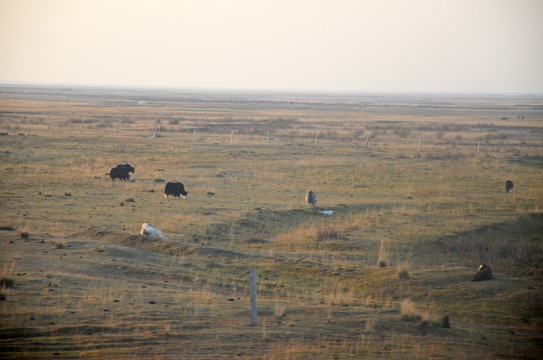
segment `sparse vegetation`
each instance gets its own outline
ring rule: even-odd
[[[22,87],[3,85],[0,106],[0,131],[16,129],[28,136],[0,136],[0,215],[5,226],[32,234],[32,241],[19,241],[17,232],[0,231],[0,277],[14,280],[16,287],[2,286],[0,321],[0,352],[4,358],[175,358],[182,354],[187,358],[322,359],[377,358],[398,359],[457,358],[459,353],[474,358],[537,358],[541,352],[543,255],[543,171],[543,114],[540,97],[426,96],[395,95],[253,94],[234,98],[227,94],[192,94],[149,90],[145,97],[136,89],[80,89],[66,97],[40,86],[27,95]],[[259,323],[249,327],[248,271],[257,270]],[[164,181],[183,181],[189,193],[188,200],[163,198]],[[137,168],[129,181],[110,181],[109,169],[126,162]],[[495,280],[476,283],[470,281],[481,262],[491,265]],[[167,240],[138,235],[144,222],[161,229]],[[307,188],[318,193],[318,209],[307,208],[304,199]],[[505,193],[504,181],[514,180],[514,191]],[[152,106],[137,105],[141,98],[153,98]],[[160,138],[152,137],[155,127],[162,132]],[[451,331],[446,328],[445,316],[450,316]],[[316,210],[334,210],[331,217]]]

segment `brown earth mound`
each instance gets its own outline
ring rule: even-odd
[[[152,252],[157,252],[170,255],[185,256],[195,255],[216,258],[218,257],[230,259],[239,259],[249,257],[249,255],[219,248],[203,247],[196,245],[188,245],[182,241],[170,239],[163,239],[155,237],[137,234],[130,234],[107,230],[103,230],[95,228],[91,228],[84,231],[71,235],[76,238],[85,238],[102,242],[111,243],[144,250]]]

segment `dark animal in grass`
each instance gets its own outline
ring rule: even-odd
[[[182,195],[184,199],[186,199],[188,194],[185,190],[184,186],[182,183],[178,182],[168,182],[165,187],[164,194],[164,195],[168,200],[170,195],[171,195],[178,198]]]
[[[125,181],[130,179],[130,175],[129,174],[130,172],[135,173],[135,168],[128,164],[121,164],[123,165],[119,165],[116,167],[111,169],[110,174],[110,176],[113,181],[116,179],[125,180]]]
[[[507,193],[511,190],[512,190],[514,186],[512,181],[511,180],[507,180],[505,184],[506,191]]]
[[[129,164],[120,164],[122,165],[117,165],[117,168],[121,169],[125,169],[129,172],[127,173],[135,173],[135,168]]]
[[[133,173],[135,172],[135,168],[133,167],[129,164],[121,164],[116,166],[118,167],[116,168],[123,168],[127,169],[131,172]]]
[[[476,273],[472,281],[480,281],[491,280],[493,279],[492,270],[489,266],[485,264],[481,264]]]
[[[313,191],[309,190],[306,194],[305,201],[308,205],[308,206],[315,207],[317,202],[315,193]]]

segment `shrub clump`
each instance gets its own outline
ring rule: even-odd
[[[422,315],[416,310],[415,303],[409,299],[404,299],[400,304],[401,320],[406,321],[421,321],[422,319]]]
[[[400,268],[398,271],[398,276],[400,280],[406,280],[410,278],[409,275],[409,274],[406,268]]]
[[[403,321],[420,322],[418,326],[428,326],[439,327],[448,329],[451,328],[448,314],[439,318],[438,317],[427,312],[422,313],[417,310],[414,302],[409,299],[405,299],[400,303],[401,319]]]
[[[324,240],[329,239],[338,238],[338,233],[333,227],[329,226],[322,226],[317,229],[317,239],[320,240]]]
[[[14,280],[10,278],[0,278],[0,288],[9,288],[14,286]]]
[[[20,232],[19,235],[21,238],[22,239],[28,239],[29,237],[29,233],[27,232]]]

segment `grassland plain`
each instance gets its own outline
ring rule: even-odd
[[[4,85],[0,86],[0,279],[0,354],[2,358],[299,359],[343,359],[354,358],[421,359],[434,358],[540,359],[543,352],[543,207],[543,97],[526,95],[324,94],[80,88]],[[259,325],[251,328],[248,271],[257,270]],[[166,181],[181,180],[189,193],[188,200],[167,200],[161,195]],[[111,181],[107,172],[119,163],[131,163],[136,169],[129,182]],[[481,262],[491,265],[496,279],[485,282],[470,282]],[[158,239],[137,235],[144,221],[161,229],[168,239]],[[310,209],[303,203],[306,189],[316,191],[318,209]],[[511,194],[504,191],[507,178],[516,184]],[[445,314],[450,318],[450,328],[442,327]],[[333,216],[321,215],[318,210],[333,210]]]

